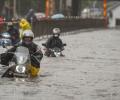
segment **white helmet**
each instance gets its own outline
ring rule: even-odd
[[[22,42],[26,44],[26,45],[30,45],[31,44],[34,37],[34,35],[32,31],[30,30],[27,30],[23,31],[23,33]]]
[[[54,28],[53,31],[53,36],[55,37],[59,37],[60,35],[60,30],[61,32],[60,28]]]
[[[61,29],[60,31],[60,28],[54,28],[53,31],[53,33],[60,33]]]
[[[24,31],[23,32],[23,39],[25,37],[29,37],[34,38],[34,32],[33,34],[32,30],[26,30]]]

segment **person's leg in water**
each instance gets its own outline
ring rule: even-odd
[[[46,48],[45,54],[44,55],[48,57],[50,56],[51,52],[49,49],[50,48]]]
[[[30,73],[32,77],[38,76],[38,75],[40,71],[40,62],[42,58],[42,57],[38,60],[35,56],[31,56],[31,60]]]

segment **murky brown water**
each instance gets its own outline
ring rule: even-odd
[[[67,45],[65,48],[64,54],[66,55],[65,57],[57,58],[50,58],[44,57],[41,64],[41,76],[38,77],[33,79],[11,79],[3,78],[5,79],[0,79],[0,100],[120,100],[120,30],[99,30],[101,31],[87,32],[83,33],[74,35],[67,36],[63,36],[63,41],[67,43]],[[40,43],[36,42],[39,44],[43,41],[40,41]]]

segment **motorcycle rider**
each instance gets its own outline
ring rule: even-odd
[[[46,50],[47,49],[45,53],[46,56],[50,56],[50,49],[51,49],[55,47],[57,47],[61,49],[62,51],[64,48],[62,40],[58,37],[60,37],[60,32],[61,32],[60,28],[54,28],[53,31],[53,35],[49,38],[48,39],[46,43],[45,42],[46,46]],[[62,53],[61,56],[64,56]]]
[[[7,50],[7,54],[6,52],[5,55],[2,56],[1,54],[1,64],[8,65],[10,60],[12,59],[13,55],[13,54],[8,53],[11,52],[15,52],[17,47],[20,46],[24,46],[28,48],[29,50],[31,61],[31,66],[30,70],[31,76],[37,76],[39,72],[40,68],[40,61],[42,60],[43,56],[43,54],[39,46],[33,42],[34,35],[32,31],[30,30],[25,30],[23,33],[22,41],[20,42],[16,45],[10,49]],[[34,55],[36,59],[34,59],[32,55]]]
[[[20,38],[19,40],[19,30],[16,28],[14,26],[12,22],[10,22],[7,24],[8,26],[7,32],[11,35],[11,40],[13,45],[14,45],[19,42]]]

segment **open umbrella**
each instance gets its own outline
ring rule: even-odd
[[[50,17],[53,19],[62,19],[66,17],[64,15],[59,13],[60,14],[55,14]]]

